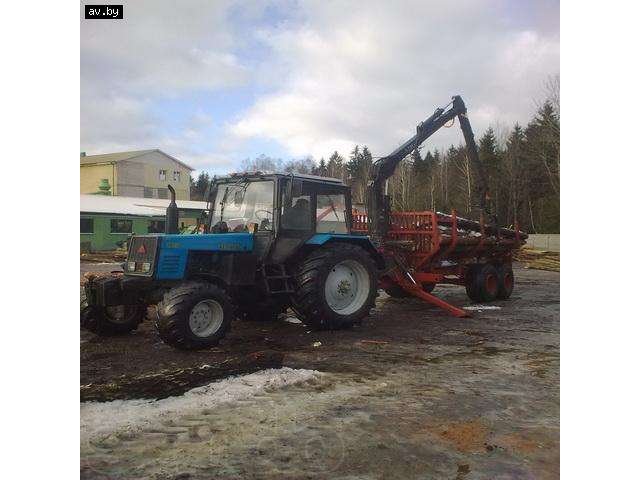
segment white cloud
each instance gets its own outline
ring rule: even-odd
[[[527,121],[543,92],[544,79],[559,72],[558,6],[556,0],[511,2],[506,0],[463,0],[455,2],[373,0],[365,3],[307,0],[291,3],[227,0],[152,0],[126,1],[123,21],[81,21],[81,149],[93,153],[140,148],[162,148],[198,168],[233,169],[233,158],[256,138],[259,144],[274,140],[293,156],[327,156],[335,149],[346,154],[356,143],[369,145],[376,156],[388,153],[414,132],[414,127],[455,94],[461,94],[469,107],[471,120],[477,135],[490,125]],[[197,91],[232,91],[241,86],[270,93],[259,95],[246,111],[232,118],[216,117],[203,110],[191,111],[192,120],[175,122],[157,113],[160,99],[177,99]],[[458,128],[438,132],[427,145],[441,147],[462,141]],[[213,127],[225,126],[227,135],[213,143],[210,136]],[[269,6],[281,12],[265,20]]]
[[[540,97],[542,84],[546,77],[559,72],[559,33],[545,25],[524,25],[509,21],[508,3],[491,1],[443,2],[414,1],[399,3],[379,0],[368,2],[365,9],[338,2],[301,2],[306,21],[293,29],[281,27],[259,32],[259,38],[270,46],[275,56],[264,69],[271,69],[268,79],[278,78],[281,86],[276,92],[262,97],[229,129],[231,134],[241,138],[262,137],[278,140],[294,155],[328,156],[335,148],[345,153],[356,143],[367,143],[378,156],[387,153],[412,134],[416,124],[430,115],[437,106],[447,103],[451,95],[461,94],[469,107],[471,120],[477,134],[496,122],[525,122],[533,112],[535,99]],[[430,145],[442,146],[463,140],[459,131],[452,129],[435,135]]]
[[[180,128],[167,124],[154,111],[159,99],[176,97],[197,90],[213,90],[246,84],[249,78],[247,70],[233,53],[239,41],[232,33],[228,18],[229,8],[234,2],[223,0],[214,2],[195,0],[177,3],[169,0],[137,1],[124,2],[124,19],[115,21],[97,20],[81,20],[81,148],[91,153],[148,148],[162,148],[186,161],[190,157],[195,163],[214,164],[217,160],[215,154],[207,155],[194,151],[191,145],[205,135],[213,120],[201,121],[206,112],[194,112],[194,120],[200,119]]]

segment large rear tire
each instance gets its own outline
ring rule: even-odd
[[[145,317],[146,313],[146,306],[142,305],[124,305],[108,307],[94,306],[82,307],[80,317],[81,327],[100,336],[114,336],[123,335],[135,330]]]
[[[235,308],[230,298],[223,289],[209,283],[189,282],[174,288],[165,293],[162,301],[158,304],[156,326],[158,333],[164,342],[176,348],[187,350],[204,349],[217,345],[230,328],[231,321],[235,314]]]
[[[344,243],[333,243],[313,251],[299,264],[295,275],[297,288],[293,296],[294,309],[305,325],[319,330],[348,328],[368,315],[375,302],[377,291],[377,272],[375,263],[369,253],[355,245]]]

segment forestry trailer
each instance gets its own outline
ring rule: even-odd
[[[350,188],[337,179],[295,174],[240,173],[213,180],[208,198],[208,217],[203,234],[177,234],[178,214],[173,187],[166,215],[166,234],[132,236],[123,273],[105,277],[89,276],[85,288],[87,304],[81,311],[81,326],[102,336],[129,333],[145,318],[148,305],[156,305],[156,328],[164,342],[181,349],[198,349],[213,346],[223,338],[235,317],[257,320],[272,319],[291,307],[306,326],[317,329],[344,329],[365,318],[373,306],[379,287],[394,297],[416,296],[459,317],[468,313],[431,294],[436,283],[451,283],[465,286],[470,299],[479,303],[509,297],[514,285],[510,254],[524,243],[525,233],[497,227],[486,207],[487,185],[462,99],[458,96],[419,125],[415,136],[374,164],[367,194],[367,215],[352,211]],[[458,117],[471,161],[477,172],[481,213],[479,222],[433,212],[390,212],[390,198],[385,194],[386,184],[400,162],[441,127]]]

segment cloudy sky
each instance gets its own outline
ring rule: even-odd
[[[81,20],[81,150],[91,154],[158,147],[198,169],[220,174],[236,169],[242,159],[264,154],[285,159],[309,156],[326,158],[335,150],[347,155],[355,144],[368,144],[375,156],[385,155],[415,132],[415,126],[456,93],[465,98],[477,137],[489,126],[527,122],[544,94],[544,81],[559,72],[559,2],[555,0],[473,0],[329,1],[137,0],[124,3],[124,20]],[[442,130],[429,140],[427,147],[442,147],[462,141],[459,129]]]

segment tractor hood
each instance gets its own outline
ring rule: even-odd
[[[226,233],[224,234],[182,234],[138,235],[134,236],[130,244],[125,273],[129,275],[154,276],[158,279],[181,279],[184,273],[189,253],[195,251],[224,252],[253,252],[253,235],[249,233]]]
[[[249,233],[221,233],[219,234],[170,234],[160,235],[161,243],[161,252],[165,250],[171,251],[184,250],[195,250],[218,251],[237,252],[252,251],[253,247],[253,235]]]

